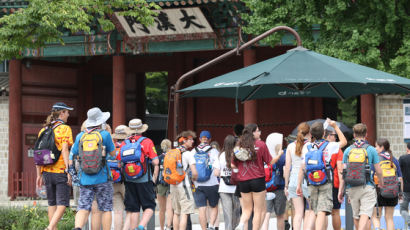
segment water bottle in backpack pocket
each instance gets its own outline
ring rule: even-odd
[[[121,147],[121,151],[120,152],[121,156],[121,160],[123,164],[124,170],[124,177],[125,181],[132,182],[136,182],[136,180],[142,177],[147,171],[147,163],[145,157],[141,151],[141,143],[146,137],[141,137],[135,142],[130,141],[132,140],[127,139],[124,141],[125,145]]]
[[[211,176],[212,172],[211,162],[210,161],[210,157],[208,153],[211,149],[211,147],[210,147],[206,150],[195,148],[196,152],[194,155],[195,160],[196,164],[196,169],[198,173],[197,183],[198,182],[204,182],[209,180]]]
[[[326,141],[319,145],[319,149],[315,149],[310,145],[306,146],[308,147],[308,151],[305,156],[306,175],[306,179],[308,183],[308,184],[316,186],[322,185],[331,180],[331,178],[329,174],[331,169],[330,165],[327,165],[326,161],[325,161],[323,152],[329,142]]]

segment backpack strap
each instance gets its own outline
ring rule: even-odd
[[[319,149],[321,151],[322,151],[326,148],[329,143],[328,141],[325,141],[321,143]]]

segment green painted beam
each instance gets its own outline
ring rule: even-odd
[[[162,42],[151,42],[148,44],[148,48],[147,53],[169,52],[195,51],[204,50],[211,50],[215,49],[215,42],[212,38],[212,40],[192,40],[188,41]]]

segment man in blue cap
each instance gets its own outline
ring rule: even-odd
[[[209,221],[208,225],[208,229],[215,229],[215,223],[217,218],[218,212],[219,192],[218,194],[219,184],[217,177],[214,175],[212,165],[218,157],[220,153],[216,149],[211,147],[209,144],[211,141],[211,134],[208,130],[203,130],[199,136],[200,144],[191,151],[191,153],[194,157],[196,161],[196,167],[198,174],[198,178],[194,182],[196,189],[194,193],[194,198],[196,206],[199,210],[200,223],[202,230],[207,230],[207,220],[206,209],[209,203],[210,213]]]

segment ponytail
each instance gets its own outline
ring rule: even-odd
[[[391,150],[390,149],[390,144],[388,140],[384,138],[381,138],[376,141],[376,143],[377,145],[384,148],[384,151],[389,153],[390,155],[390,159],[391,167],[394,168],[393,155]]]
[[[305,136],[309,133],[310,129],[309,125],[305,122],[303,122],[299,124],[297,129],[298,131],[296,141],[296,147],[295,152],[296,156],[300,157],[302,153],[302,149],[304,145],[304,140]]]
[[[45,124],[44,122],[43,127],[50,127],[53,122],[57,120],[61,112],[65,110],[52,110],[50,115],[48,115],[48,117],[46,119]]]

